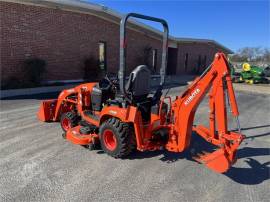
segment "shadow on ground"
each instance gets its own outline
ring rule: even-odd
[[[235,167],[235,165],[232,167],[224,175],[236,182],[242,184],[250,185],[259,184],[266,180],[270,179],[270,161],[264,162],[263,163],[257,160],[256,157],[261,156],[266,156],[270,155],[270,151],[269,148],[259,148],[245,147],[238,150],[237,155],[237,160],[244,159],[245,164],[240,167]],[[195,161],[193,158],[196,154],[204,152],[213,152],[215,148],[207,142],[197,135],[193,134],[192,140],[190,148],[186,151],[181,153],[176,153],[165,151],[141,152],[136,152],[129,157],[129,159],[141,159],[150,158],[161,155],[163,156],[160,159],[160,160],[167,163],[172,163],[177,161],[181,159],[186,159],[191,161]]]
[[[253,140],[258,137],[261,137],[270,135],[270,125],[263,125],[259,126],[256,126],[244,128],[241,128],[242,131],[257,129],[261,128],[265,128],[269,127],[269,131],[261,134],[250,136],[249,136],[244,139],[249,139]],[[236,131],[238,130],[234,130],[232,131]]]
[[[230,178],[236,182],[243,184],[253,185],[255,184],[259,184],[266,180],[270,179],[270,161],[269,161],[262,163],[252,157],[259,156],[269,155],[269,148],[256,148],[246,147],[241,149],[240,149],[237,154],[237,158],[240,159],[244,158],[244,162],[246,163],[247,167],[232,167],[225,175]]]

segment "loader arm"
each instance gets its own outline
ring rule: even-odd
[[[192,131],[194,131],[201,136],[207,141],[221,148],[210,155],[200,158],[201,161],[206,161],[216,159],[216,162],[202,162],[212,169],[218,172],[225,172],[235,161],[235,154],[237,149],[244,137],[244,136],[239,133],[228,131],[227,123],[226,94],[228,94],[229,103],[230,103],[233,116],[238,117],[239,113],[230,75],[228,63],[224,54],[222,53],[217,53],[213,62],[200,77],[196,79],[182,95],[173,103],[172,110],[174,114],[170,138],[170,140],[166,146],[168,150],[181,152],[189,147]],[[209,128],[201,125],[195,126],[193,125],[195,113],[198,106],[209,90]],[[221,168],[219,164],[223,165]]]

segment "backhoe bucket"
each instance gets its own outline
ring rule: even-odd
[[[221,136],[215,137],[211,136],[209,131],[210,130],[205,127],[200,125],[200,126],[193,127],[193,129],[196,133],[202,137],[208,142],[218,147],[214,152],[210,153],[205,153],[198,155],[198,154],[194,157],[192,158],[199,162],[204,164],[209,168],[214,171],[219,173],[223,173],[227,171],[236,161],[236,153],[242,141],[244,140],[245,136],[242,134],[235,132],[229,131]]]
[[[44,122],[53,121],[53,119],[55,111],[57,100],[58,99],[55,99],[51,100],[47,100],[42,102],[40,106],[39,110],[37,114],[37,116],[39,120]]]
[[[198,155],[198,157],[194,157],[195,160],[206,165],[208,168],[214,171],[219,173],[223,173],[227,171],[235,161],[235,160],[230,161],[229,156],[228,156],[226,151],[222,148],[217,150],[212,153],[202,154],[204,155]]]

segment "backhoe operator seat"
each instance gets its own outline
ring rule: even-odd
[[[139,102],[146,99],[150,91],[150,79],[151,73],[149,69],[146,65],[138,65],[130,74],[129,79],[125,87],[126,89],[126,91],[132,100],[132,102]]]

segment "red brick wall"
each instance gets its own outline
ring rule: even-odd
[[[53,80],[80,79],[83,77],[82,64],[84,58],[91,55],[98,57],[98,41],[105,41],[107,45],[107,69],[111,72],[117,72],[119,61],[119,25],[91,15],[50,8],[3,2],[0,2],[1,24],[1,70],[3,82],[12,76],[20,77],[22,63],[26,58],[33,57],[38,57],[47,61],[47,72],[44,76],[43,80]],[[144,47],[149,45],[154,48],[161,49],[161,42],[155,39],[146,36],[138,32],[128,30],[128,59],[127,64],[129,71],[138,65],[138,58],[143,52]],[[158,51],[159,65],[162,51]]]
[[[93,56],[98,59],[98,43],[105,40],[107,47],[107,70],[110,72],[117,72],[119,65],[119,25],[89,14],[61,10],[59,9],[13,3],[0,2],[0,27],[1,31],[0,34],[0,52],[1,84],[5,83],[8,79],[14,76],[23,81],[21,65],[25,59],[37,57],[43,59],[47,62],[46,72],[43,76],[43,80],[70,80],[83,78],[83,61],[86,57]],[[207,58],[206,65],[210,64],[215,54],[218,50],[216,47],[210,44],[197,42],[195,43],[184,43],[180,42],[178,45],[178,51],[177,74],[192,73],[193,69],[197,68],[199,55],[202,61],[205,55]],[[158,49],[158,55],[157,72],[160,66],[161,60],[161,41],[145,35],[140,32],[132,30],[128,30],[127,35],[128,40],[127,57],[127,67],[129,72],[140,64],[138,58],[143,58],[143,49],[149,46],[154,49]],[[184,60],[186,52],[189,54],[188,65],[187,71],[185,71]]]
[[[194,69],[198,68],[198,64],[199,56],[201,56],[201,61],[203,61],[205,56],[206,56],[206,66],[207,66],[213,61],[215,53],[216,53],[222,50],[220,50],[214,46],[209,44],[203,43],[179,43],[178,46],[178,59],[177,70],[177,74],[186,73],[192,73]],[[185,55],[188,54],[188,60],[187,71],[185,71]]]

